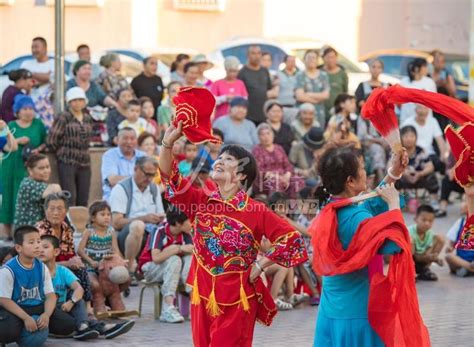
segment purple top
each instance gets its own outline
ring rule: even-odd
[[[2,96],[2,101],[0,107],[0,119],[4,120],[7,123],[15,119],[15,114],[14,116],[13,109],[14,97],[18,94],[22,93],[20,89],[19,89],[13,85],[9,85],[5,90]]]

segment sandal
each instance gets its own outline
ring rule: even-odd
[[[435,217],[438,218],[442,218],[447,216],[447,211],[443,210],[439,210],[435,213]]]
[[[426,269],[426,270],[419,274],[417,278],[420,280],[427,281],[437,281],[438,279],[437,275],[430,270],[428,269]]]
[[[293,309],[293,305],[282,300],[278,298],[278,299],[275,300],[275,304],[276,304],[278,310],[281,311],[291,310]]]

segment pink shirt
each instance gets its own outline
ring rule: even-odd
[[[245,97],[247,99],[248,95],[246,88],[244,84],[241,80],[236,80],[232,82],[228,81],[224,79],[221,79],[212,84],[210,89],[216,98],[217,107],[214,120],[229,113],[229,103],[226,99],[227,95]]]

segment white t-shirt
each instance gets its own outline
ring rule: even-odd
[[[49,79],[51,83],[54,79],[54,60],[50,59],[45,62],[39,62],[35,59],[31,59],[29,60],[23,61],[20,67],[28,70],[32,73],[46,73],[51,72]],[[33,88],[31,92],[31,96],[35,102],[40,95],[44,93],[48,85],[49,84],[45,84],[37,88]]]
[[[452,242],[457,242],[457,237],[460,229],[462,225],[460,224],[463,223],[464,225],[465,219],[464,217],[461,217],[454,223],[448,231],[446,237],[447,235],[447,239]]]
[[[149,185],[142,193],[133,180],[132,202],[128,218],[134,218],[143,216],[152,213],[158,214],[159,213],[164,213],[164,209],[159,189],[156,199],[156,204],[154,203],[152,193]],[[127,195],[121,184],[117,184],[112,189],[109,201],[111,205],[111,209],[113,213],[118,213],[125,214],[127,210],[127,201],[128,203]]]
[[[443,134],[438,122],[432,115],[428,115],[424,126],[421,125],[416,122],[415,118],[408,118],[402,123],[401,128],[405,126],[410,125],[416,129],[417,133],[417,145],[425,150],[428,155],[434,154],[433,140],[438,137],[442,136]]]
[[[412,81],[407,77],[402,78],[400,85],[404,87],[434,92],[438,92],[437,91],[436,85],[432,78],[425,76],[420,80],[416,81]],[[407,119],[411,117],[412,119],[416,114],[415,108],[416,108],[415,103],[406,103],[401,105],[400,112],[400,123],[404,122]],[[432,115],[432,111],[430,109],[430,115]]]
[[[126,119],[121,122],[118,127],[118,129],[122,129],[126,127],[129,127],[135,130],[137,137],[141,135],[145,131],[149,132],[153,134],[155,131],[151,125],[145,119],[140,117],[141,118],[138,118],[136,122],[132,123],[128,120]]]
[[[12,274],[10,270],[5,267],[0,267],[0,298],[4,298],[11,299],[13,295],[14,283],[14,279]],[[54,293],[54,290],[50,273],[48,268],[43,264],[44,268],[44,294],[46,295],[50,293]]]

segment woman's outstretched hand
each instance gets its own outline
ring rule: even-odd
[[[169,126],[165,132],[163,139],[164,144],[172,147],[175,142],[182,136],[182,122],[178,122],[178,127],[176,127],[172,124]]]

